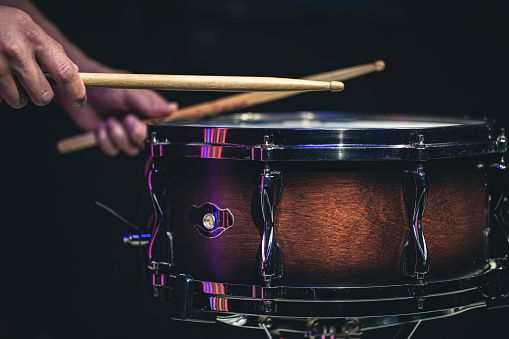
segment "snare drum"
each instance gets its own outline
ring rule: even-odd
[[[248,113],[218,116],[208,120],[150,123],[148,144],[151,155],[149,179],[156,215],[149,255],[155,292],[173,305],[173,318],[201,321],[221,320],[247,326],[271,321],[302,320],[299,330],[307,334],[313,326],[310,319],[355,319],[364,327],[409,321],[419,314],[424,318],[485,305],[486,293],[480,291],[494,279],[497,263],[487,254],[489,211],[488,169],[505,151],[505,139],[490,120],[398,115],[368,115],[331,112],[301,112],[297,113]],[[291,327],[287,322],[281,328]]]

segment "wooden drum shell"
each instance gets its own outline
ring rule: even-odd
[[[282,199],[275,209],[275,240],[281,248],[283,267],[283,277],[273,281],[273,285],[307,287],[358,286],[375,286],[416,282],[403,274],[404,244],[410,239],[412,230],[403,193],[403,171],[417,168],[417,163],[368,161],[356,162],[316,162],[296,161],[292,162],[271,162],[269,168],[283,172]],[[198,280],[258,285],[263,281],[258,272],[258,258],[263,224],[260,209],[259,189],[262,170],[267,163],[222,159],[173,158],[160,160],[169,169],[168,176],[172,193],[169,202],[169,216],[164,225],[173,233],[175,272],[189,274]],[[424,170],[429,176],[429,195],[422,222],[422,227],[428,248],[430,266],[425,281],[451,280],[477,274],[483,270],[486,263],[487,193],[485,168],[479,165],[476,158],[457,160],[433,160],[423,163]],[[234,225],[215,238],[205,238],[196,231],[189,218],[190,210],[207,202],[230,210],[234,218]]]

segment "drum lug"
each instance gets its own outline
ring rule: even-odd
[[[411,232],[410,241],[405,244],[403,266],[404,275],[409,276],[416,277],[418,281],[423,280],[423,275],[427,273],[429,269],[429,262],[427,246],[421,224],[422,218],[426,204],[429,188],[429,180],[427,175],[423,170],[422,165],[419,165],[416,170],[405,170],[403,173],[403,188],[404,198],[407,205],[410,225],[413,231]]]
[[[500,129],[500,134],[497,138],[497,152],[501,153],[505,153],[507,150],[507,140],[505,134],[505,129],[503,128]]]
[[[153,270],[158,271],[161,266],[174,267],[174,254],[173,237],[170,230],[165,230],[163,221],[168,216],[168,203],[170,195],[170,190],[166,171],[160,170],[150,169],[147,176],[149,190],[153,205],[154,210],[153,215],[152,237],[150,243],[148,253],[149,263]],[[157,181],[158,185],[154,185]]]
[[[501,258],[506,258],[509,254],[509,170],[506,165],[503,156],[499,161],[490,165],[488,175],[488,185],[490,201],[490,225],[488,235],[488,259]]]
[[[268,169],[268,165],[262,172],[261,176],[260,195],[261,210],[263,218],[263,228],[258,259],[259,263],[259,273],[267,284],[273,279],[282,277],[282,264],[281,251],[275,239],[274,228],[274,208],[279,202],[281,198],[282,184],[282,172]]]

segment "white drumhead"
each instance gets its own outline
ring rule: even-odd
[[[440,119],[425,117],[415,117],[398,114],[394,116],[385,116],[386,120],[378,118],[372,119],[364,117],[323,117],[317,118],[313,112],[300,112],[300,114],[292,116],[288,115],[276,114],[272,117],[270,114],[248,113],[237,114],[235,120],[229,120],[215,119],[212,124],[217,128],[263,128],[286,129],[347,129],[402,129],[448,127],[466,124],[464,120],[452,120],[440,121]],[[195,127],[205,127],[210,123],[206,122],[186,124],[186,126]]]

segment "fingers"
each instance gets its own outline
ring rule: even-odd
[[[4,48],[0,56],[1,71],[0,78],[0,92],[3,93],[5,99],[11,106],[16,107],[26,104],[28,97],[37,105],[41,106],[50,103],[54,96],[52,88],[44,76],[39,66],[34,59],[30,57],[31,53],[26,46],[20,45],[16,47]]]
[[[147,128],[146,124],[142,122],[136,117],[133,115],[127,115],[124,120],[125,129],[130,139],[133,144],[139,146],[137,147],[142,147],[146,138]]]
[[[95,131],[96,139],[101,150],[106,154],[111,156],[115,156],[121,151],[131,156],[135,156],[143,149],[146,132],[146,125],[133,115],[128,115],[121,123],[117,120],[113,118],[108,119],[105,123],[99,124]]]
[[[47,71],[52,77],[61,89],[68,102],[75,108],[80,108],[84,106],[87,98],[86,94],[86,90],[82,80],[78,72],[78,68],[67,56],[61,45],[55,42],[55,43],[38,49],[36,52],[36,57],[39,62]]]
[[[37,105],[47,105],[53,98],[54,94],[51,86],[46,79],[41,69],[42,66],[49,72],[73,107],[82,107],[86,101],[86,90],[79,74],[77,66],[68,58],[62,46],[53,39],[24,12],[14,8],[0,6],[0,33],[8,32],[0,35],[0,96],[10,105],[17,108],[23,107],[27,102],[29,97]]]
[[[25,106],[28,101],[28,97],[25,91],[17,79],[13,75],[9,70],[5,70],[0,67],[0,97],[4,99],[8,105],[14,108],[21,108]]]
[[[96,139],[100,148],[105,154],[113,156],[121,152],[134,156],[143,148],[147,129],[145,122],[140,121],[140,117],[149,117],[151,118],[163,116],[170,114],[179,107],[175,102],[168,102],[164,97],[153,91],[139,90],[104,90],[91,92],[91,105],[83,109],[86,111],[92,107],[98,110],[96,112],[113,112],[117,110],[120,112],[133,112],[125,116],[121,123],[117,120],[111,117],[104,123],[99,124],[96,128]],[[110,100],[103,100],[108,97]]]

